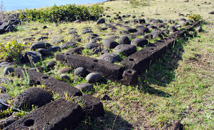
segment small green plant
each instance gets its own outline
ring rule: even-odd
[[[9,108],[5,110],[0,110],[1,115],[0,113],[0,119],[1,119],[8,116],[12,115],[13,111],[12,107]]]
[[[26,114],[26,112],[22,111],[18,112],[14,114],[19,118],[21,118],[25,116]]]
[[[201,21],[203,19],[201,15],[199,14],[193,14],[189,16],[189,19],[192,19],[195,23],[197,21]]]
[[[4,58],[5,60],[14,61],[18,61],[20,59],[23,49],[24,51],[24,46],[23,44],[18,42],[19,41],[14,40],[14,41],[6,43],[7,44],[0,43],[0,58]]]

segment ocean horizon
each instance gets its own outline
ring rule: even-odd
[[[3,11],[8,11],[24,9],[32,9],[36,8],[47,7],[55,5],[55,4],[59,6],[59,5],[74,4],[85,4],[94,3],[103,2],[106,0],[35,0],[37,1],[33,0],[20,0],[16,1],[12,0],[3,0],[1,1],[2,3],[0,4],[3,4]]]

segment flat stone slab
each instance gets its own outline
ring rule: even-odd
[[[25,75],[28,74],[31,82],[31,84],[39,85],[41,84],[46,85],[47,88],[53,91],[58,94],[59,94],[60,97],[64,97],[66,92],[68,95],[69,96],[80,96],[83,94],[78,89],[65,83],[62,81],[60,81],[52,77],[46,76],[46,75],[41,73],[34,70],[27,69],[25,73],[25,69],[21,68],[17,68],[15,71],[15,74],[19,76],[17,77],[25,78]]]
[[[31,129],[40,130],[59,130],[70,129],[74,129],[75,127],[80,121],[83,115],[83,114],[82,110],[80,106],[74,103],[68,101],[64,99],[59,99],[55,101],[48,104],[33,111],[27,115],[22,118],[21,118],[13,123],[7,127],[2,130],[27,130]]]

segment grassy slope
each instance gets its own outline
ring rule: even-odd
[[[209,15],[208,12],[212,11],[214,4],[206,5],[200,4],[204,1],[197,0],[188,2],[183,2],[180,0],[173,1],[169,0],[167,2],[163,1],[151,1],[149,6],[139,6],[132,9],[128,1],[121,1],[107,2],[102,5],[106,8],[111,7],[106,13],[111,15],[112,13],[120,11],[124,14],[134,14],[138,16],[143,13],[147,18],[175,19],[180,18],[177,13],[189,14],[193,13],[202,15],[207,23],[203,27],[205,31],[199,34],[197,37],[185,42],[180,41],[173,49],[169,51],[159,60],[154,63],[147,72],[143,73],[139,80],[138,84],[133,86],[126,86],[111,82],[104,84],[99,84],[95,85],[95,92],[93,95],[96,97],[100,97],[104,94],[108,95],[113,99],[110,101],[103,101],[106,112],[105,117],[94,121],[87,119],[81,122],[77,129],[129,129],[164,128],[164,126],[170,125],[175,120],[180,120],[185,129],[214,129],[214,100],[214,96],[213,92],[214,88],[214,48],[214,34],[213,15]],[[48,31],[55,37],[60,35],[65,36],[68,41],[71,37],[67,37],[65,27],[70,28],[74,27],[80,30],[85,26],[94,26],[94,22],[86,22],[81,24],[69,23],[60,24],[57,28],[52,24],[48,24]],[[24,30],[13,33],[10,33],[0,36],[1,38],[10,37],[9,40],[17,37],[21,40],[31,34],[37,33],[30,28],[38,27],[39,28],[47,24],[33,23],[29,23],[18,27]],[[11,90],[15,88],[15,91],[10,93],[14,97],[26,88],[18,88],[16,83],[12,84],[14,85],[8,86]],[[44,62],[36,65],[43,65],[51,60],[47,58]],[[56,33],[60,30],[64,29],[64,33],[60,34]],[[110,32],[100,32],[105,38],[104,34]],[[88,41],[83,38],[84,44]],[[157,13],[161,15],[153,15],[153,13]],[[196,42],[196,39],[200,39],[200,42]],[[94,29],[98,32],[99,32],[99,29]],[[42,33],[48,32],[42,30]],[[2,40],[4,43],[6,40]]]

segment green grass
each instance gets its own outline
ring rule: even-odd
[[[126,14],[133,14],[137,16],[141,15],[142,13],[146,16],[140,18],[179,19],[178,13],[189,14],[200,14],[205,21],[202,27],[205,30],[197,35],[197,36],[186,41],[179,40],[178,43],[161,58],[150,65],[149,69],[140,76],[137,85],[127,86],[117,83],[109,81],[105,84],[101,83],[94,84],[94,91],[86,92],[87,94],[91,94],[96,97],[100,98],[105,94],[109,96],[112,100],[108,101],[102,101],[106,112],[104,117],[92,120],[87,117],[78,125],[77,130],[100,129],[116,130],[123,129],[140,129],[151,128],[162,129],[166,126],[171,125],[174,120],[180,120],[184,127],[184,129],[194,129],[199,130],[203,129],[210,130],[214,129],[214,102],[214,84],[214,28],[213,24],[214,18],[207,13],[213,10],[213,5],[208,5],[202,4],[203,0],[197,0],[186,2],[167,0],[151,1],[149,6],[138,6],[133,9],[128,1],[121,1],[105,2],[101,4],[105,8],[111,8],[104,12],[112,16],[114,12],[121,12],[121,15]],[[66,41],[72,40],[71,39],[67,32],[70,28],[76,28],[80,35],[84,27],[91,26],[94,32],[98,33],[103,38],[110,37],[105,34],[112,33],[110,30],[102,31],[91,21],[87,21],[80,24],[72,23],[61,23],[57,26],[49,23],[38,23],[36,22],[26,23],[18,27],[19,32],[8,33],[0,36],[1,42],[13,39],[17,39],[23,42],[23,39],[29,36],[29,34],[35,34],[36,39],[44,33],[48,32],[50,33],[49,37],[64,36]],[[9,93],[13,98],[26,89],[30,87],[27,80],[24,81],[15,77],[11,77],[16,82],[4,85],[9,89]],[[68,74],[72,80],[66,83],[74,86],[79,83],[86,82],[85,79],[76,77],[72,74]],[[55,55],[54,57],[48,58],[39,63],[26,65],[26,67],[45,66],[50,61],[55,59]],[[53,75],[58,79],[57,71],[65,66],[58,62],[57,63],[56,68],[45,74],[49,75]],[[84,46],[88,43],[87,38],[88,34],[82,36],[82,41],[79,45]],[[83,55],[96,58],[100,55],[90,55],[91,51],[84,50]],[[49,26],[45,31],[41,27],[45,25]],[[119,28],[115,35],[119,35],[119,31],[123,29]],[[159,15],[154,15],[154,11],[158,11]],[[54,99],[60,98],[55,94],[54,95]],[[128,26],[135,27],[131,22]],[[36,34],[37,31],[41,30],[41,34]],[[58,34],[59,29],[63,31],[61,34]],[[37,27],[38,30],[33,30],[31,29]],[[16,67],[20,67],[20,65],[13,65]],[[207,0],[207,2],[214,2],[210,0]],[[195,40],[197,39],[201,40],[198,42]],[[141,49],[139,46],[137,50]],[[30,45],[34,42],[33,40]]]

